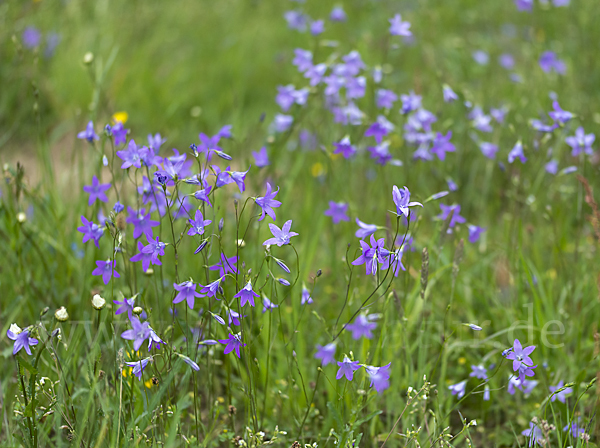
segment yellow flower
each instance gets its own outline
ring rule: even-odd
[[[319,162],[317,162],[312,165],[311,169],[311,173],[313,177],[317,177],[321,176],[325,173],[325,169],[323,165]]]
[[[120,122],[123,124],[127,123],[128,117],[128,113],[124,111],[120,111],[113,114],[112,119],[113,123],[117,123]]]

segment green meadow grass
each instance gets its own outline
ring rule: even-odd
[[[598,223],[580,175],[587,179],[598,201],[598,156],[573,158],[563,139],[579,126],[600,135],[600,63],[598,57],[600,11],[595,0],[573,0],[567,9],[536,4],[533,14],[518,12],[512,1],[340,1],[349,17],[346,23],[325,22],[326,32],[318,38],[287,29],[284,11],[301,8],[314,18],[327,18],[335,3],[272,1],[112,1],[20,2],[0,2],[0,156],[3,166],[0,206],[0,313],[2,369],[0,373],[1,446],[227,446],[235,444],[291,446],[294,441],[321,446],[381,446],[390,433],[386,446],[528,446],[522,432],[534,417],[556,427],[548,434],[550,446],[597,446],[599,311]],[[213,208],[203,207],[214,237],[210,248],[194,256],[197,240],[182,238],[176,260],[172,244],[151,276],[126,260],[136,252],[131,227],[118,216],[124,254],[117,257],[121,278],[106,285],[90,272],[118,246],[117,228],[108,226],[98,249],[76,232],[82,214],[97,221],[98,204],[88,207],[83,188],[94,174],[118,185],[121,203],[137,208],[135,185],[144,173],[121,171],[109,139],[99,131],[120,110],[128,113],[127,127],[138,144],[157,131],[167,138],[161,156],[174,147],[185,153],[201,131],[213,136],[223,125],[232,124],[234,138],[221,142],[234,170],[250,169],[243,195],[231,184],[216,193]],[[294,47],[312,50],[318,63],[357,49],[368,67],[382,66],[385,86],[400,95],[412,90],[423,96],[423,107],[437,115],[434,131],[452,131],[457,150],[442,161],[412,161],[413,148],[404,141],[398,101],[388,117],[397,127],[389,138],[391,152],[404,166],[377,165],[363,152],[351,161],[332,154],[333,144],[348,134],[353,143],[372,144],[363,131],[377,118],[372,78],[368,76],[366,96],[357,102],[366,116],[361,127],[335,124],[320,95],[312,93],[305,107],[293,106],[294,126],[290,132],[274,133],[269,126],[279,109],[274,101],[277,85],[307,85],[292,63]],[[224,297],[229,301],[245,282],[243,274],[252,268],[253,285],[280,307],[267,314],[245,306],[243,357],[223,353],[221,344],[195,351],[190,328],[204,328],[205,339],[226,339],[228,332],[200,307],[219,313],[222,302],[197,299],[194,312],[179,304],[176,318],[171,315],[172,283],[190,278],[204,284],[217,278],[205,268],[217,262],[221,251],[246,263],[239,276],[224,283]],[[403,254],[406,270],[390,284],[391,275],[366,276],[364,266],[349,265],[360,253],[354,218],[380,226],[377,238],[402,236],[407,228],[395,219],[392,186],[408,186],[415,201],[426,202],[409,228],[416,249]],[[167,343],[139,382],[122,363],[147,356],[145,343],[137,355],[121,336],[128,319],[114,314],[119,296],[137,297],[153,327]],[[287,275],[266,255],[262,242],[271,235],[266,224],[255,219],[260,210],[249,198],[263,195],[266,181],[280,188],[276,225],[293,219],[293,246],[271,247],[271,255],[284,260],[293,273]],[[378,395],[370,386],[364,367],[351,382],[335,379],[337,365],[321,367],[314,348],[336,339],[336,361],[346,354],[368,365],[381,366],[391,362],[390,388]],[[530,395],[507,393],[512,364],[500,355],[516,339],[537,347],[533,354],[538,384]],[[555,92],[562,107],[577,117],[550,137],[537,135],[527,123],[551,110],[550,92]],[[465,101],[488,108],[508,106],[507,120],[490,134],[476,133],[468,121]],[[469,244],[466,224],[447,234],[448,222],[437,219],[439,203],[458,203],[467,222],[488,228],[478,243]],[[30,25],[62,37],[52,58],[22,47],[21,34]],[[23,327],[36,324],[39,343],[32,355],[12,355],[12,341],[3,336],[14,322]],[[343,328],[359,310],[380,315],[373,338],[354,340]],[[567,63],[567,75],[545,74],[537,64],[540,53],[552,49]],[[388,19],[397,13],[410,22],[416,42],[409,44],[388,34]],[[324,214],[329,201],[348,201],[350,221],[334,225]],[[470,378],[471,365],[490,364],[490,400],[484,402],[482,381]],[[563,168],[575,164],[578,173],[553,176],[544,171],[549,147]],[[183,219],[172,227],[167,216],[161,219],[161,241],[173,243],[185,229]],[[513,54],[522,83],[513,83],[496,58],[505,51]],[[562,380],[574,389],[565,404],[550,400],[549,388]],[[74,137],[92,119],[102,139],[94,146]],[[580,417],[591,442],[574,439],[561,428]],[[496,161],[483,157],[471,135],[500,146]],[[521,138],[529,161],[507,164],[507,153]],[[298,142],[301,129],[317,134],[318,149],[302,150]],[[257,169],[250,153],[267,145],[271,166]],[[458,93],[461,100],[447,105],[441,99],[444,82]],[[447,387],[468,378],[467,393],[460,401]],[[479,67],[470,54],[479,48],[490,53],[490,64]],[[450,177],[460,188],[440,200],[424,201],[446,189]],[[98,292],[109,304],[101,311],[93,310],[90,299]],[[194,373],[175,353],[191,356],[201,367]],[[311,291],[313,305],[300,305],[303,282]],[[63,305],[70,317],[59,323],[52,314]],[[272,277],[286,277],[294,287],[280,286]],[[484,330],[475,332],[462,323],[479,324]],[[423,267],[423,249],[428,250],[429,266]],[[114,185],[109,191],[110,205],[116,200]],[[217,158],[212,161],[223,169],[229,164]],[[109,167],[102,166],[102,153],[108,155]]]

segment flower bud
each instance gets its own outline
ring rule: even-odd
[[[142,314],[143,310],[141,307],[137,306],[133,308],[133,313],[138,316]]]
[[[17,220],[19,223],[23,223],[25,222],[27,218],[25,213],[23,212],[19,212],[17,215]]]
[[[54,315],[56,319],[60,322],[64,322],[68,320],[69,316],[67,311],[65,307],[61,307],[57,310],[56,311]]]
[[[93,62],[94,58],[94,56],[92,52],[86,52],[83,58],[83,62],[85,65],[89,65]]]
[[[106,300],[98,294],[95,294],[92,299],[92,305],[96,310],[100,310],[104,308],[106,304]]]
[[[22,329],[15,323],[14,323],[10,326],[9,330],[16,335],[21,333],[22,331]]]

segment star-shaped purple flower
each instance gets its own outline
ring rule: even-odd
[[[152,361],[153,357],[149,357],[138,361],[130,362],[125,362],[126,365],[133,368],[132,373],[134,375],[141,381],[142,377],[142,374],[148,363]]]
[[[271,217],[275,221],[276,219],[276,215],[273,209],[281,206],[281,202],[274,199],[279,192],[279,188],[273,194],[272,188],[269,182],[266,182],[266,191],[265,196],[256,198],[255,203],[261,207],[262,211],[259,221],[264,219],[266,214]]]
[[[92,275],[97,276],[102,276],[103,281],[106,286],[112,277],[119,278],[120,274],[116,270],[116,260],[111,261],[109,258],[106,262],[101,260],[95,262],[97,267],[93,270]]]
[[[94,128],[93,122],[89,121],[87,125],[85,130],[78,133],[77,138],[82,139],[84,139],[91,143],[95,140],[99,140],[99,136],[95,133]]]
[[[81,220],[84,225],[77,228],[77,230],[83,234],[83,244],[92,239],[94,243],[99,248],[99,241],[103,234],[104,228],[92,222],[87,220],[84,216],[81,216]]]
[[[336,350],[336,344],[333,342],[323,346],[316,344],[317,351],[314,356],[316,359],[320,359],[322,362],[322,367],[335,362],[334,358]]]
[[[235,256],[228,258],[221,252],[220,258],[221,258],[220,262],[214,265],[209,267],[209,270],[219,270],[219,276],[222,277],[228,273],[232,273],[237,274],[238,272],[236,266],[238,258],[239,257]]]
[[[594,154],[591,146],[595,140],[595,135],[592,133],[586,135],[583,127],[579,126],[576,130],[574,136],[566,136],[565,141],[572,149],[572,156],[576,157],[582,152],[589,155]]]
[[[409,29],[411,25],[409,22],[403,22],[400,14],[396,14],[393,18],[389,19],[390,25],[389,31],[391,35],[408,36],[412,36],[412,32]]]
[[[334,224],[338,224],[341,221],[349,221],[350,219],[347,214],[348,209],[349,207],[348,203],[343,202],[339,202],[329,201],[329,207],[324,213],[325,216],[330,216]]]
[[[358,224],[359,228],[355,233],[355,236],[362,239],[367,237],[373,234],[377,231],[377,225],[373,224],[367,224],[361,221],[357,218],[355,219],[357,226]]]
[[[360,369],[359,361],[351,361],[346,355],[343,361],[337,363],[340,368],[339,369],[336,375],[336,379],[340,379],[345,376],[348,381],[352,381],[353,377],[355,371]]]
[[[290,239],[291,237],[299,235],[298,233],[290,231],[292,223],[292,220],[286,221],[281,229],[277,226],[275,224],[269,223],[269,227],[274,237],[266,240],[262,245],[277,245],[279,248],[280,246],[290,244]]]
[[[523,146],[521,142],[522,141],[518,141],[510,152],[508,156],[508,162],[512,164],[515,160],[517,157],[522,162],[520,163],[524,163],[528,160],[527,159],[524,154],[523,150]]]
[[[121,338],[128,340],[134,340],[133,347],[135,351],[139,350],[144,341],[149,338],[150,334],[149,323],[147,322],[141,323],[138,317],[134,316],[130,319],[132,329],[127,330],[121,334]]]
[[[92,179],[92,184],[83,187],[83,191],[89,194],[88,206],[93,205],[96,200],[107,203],[108,199],[105,192],[112,187],[110,183],[105,184],[101,184],[95,174]]]
[[[384,257],[390,254],[384,247],[384,237],[376,241],[372,234],[370,237],[371,246],[363,240],[359,241],[362,251],[361,255],[355,260],[351,264],[356,266],[365,264],[367,275],[374,275],[377,273],[378,263],[385,263],[386,259]]]
[[[370,387],[374,387],[378,394],[389,388],[389,380],[390,374],[389,370],[392,363],[388,363],[387,365],[379,367],[371,366],[364,366],[367,372],[371,381]]]
[[[26,329],[16,334],[9,329],[7,332],[7,337],[14,341],[13,351],[13,355],[16,355],[23,347],[28,355],[32,355],[31,351],[30,346],[37,345],[39,341],[35,338],[29,337],[29,330]]]
[[[194,308],[194,304],[195,298],[205,297],[196,291],[196,284],[191,281],[186,281],[179,284],[174,283],[173,285],[174,289],[179,292],[175,298],[174,297],[173,303],[179,303],[185,299],[189,308],[192,309]]]
[[[246,303],[250,303],[253,308],[255,305],[254,298],[258,298],[260,295],[253,291],[252,286],[249,280],[246,285],[235,295],[232,297],[240,299],[240,307],[243,307]]]
[[[196,211],[194,219],[189,219],[188,222],[190,224],[190,228],[187,233],[188,236],[200,235],[204,234],[205,227],[213,222],[210,220],[205,220],[201,211],[196,209]]]
[[[219,342],[226,345],[224,352],[224,354],[228,354],[234,350],[238,358],[241,358],[240,353],[240,348],[247,344],[242,343],[241,338],[241,334],[229,334],[228,339],[219,340]]]
[[[264,167],[269,165],[269,160],[266,148],[264,145],[258,152],[256,152],[252,151],[252,155],[254,159],[255,163],[256,166],[260,168]]]
[[[536,346],[530,346],[523,348],[519,340],[515,338],[514,343],[512,350],[507,353],[505,357],[510,360],[513,360],[513,370],[518,371],[521,365],[525,363],[525,366],[533,366],[533,362],[529,355],[535,350]]]
[[[373,336],[372,331],[376,328],[377,324],[369,321],[368,317],[362,314],[360,314],[353,323],[347,325],[346,328],[352,332],[352,337],[355,341],[361,338],[361,337],[365,337],[367,339],[371,339]]]
[[[416,202],[410,202],[410,192],[406,186],[401,190],[395,185],[393,187],[393,200],[396,206],[398,216],[404,216],[408,217],[409,213],[409,207],[415,206],[419,206],[423,207],[422,203]]]

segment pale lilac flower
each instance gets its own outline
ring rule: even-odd
[[[28,355],[32,355],[30,347],[31,346],[37,345],[39,341],[35,338],[29,337],[29,330],[27,329],[21,331],[17,333],[13,332],[10,328],[7,332],[7,337],[12,340],[15,341],[13,347],[13,355],[16,355],[23,347]],[[15,328],[12,325],[11,328]]]
[[[393,107],[393,102],[397,101],[398,97],[393,91],[384,89],[378,89],[376,92],[376,106],[379,108],[385,108],[389,109]]]
[[[272,188],[269,182],[266,182],[266,191],[265,196],[256,198],[255,203],[261,207],[262,211],[259,221],[264,219],[266,214],[271,217],[275,221],[276,219],[276,215],[273,209],[281,206],[281,202],[274,199],[279,192],[279,188],[273,194]]]
[[[82,242],[85,243],[91,239],[98,248],[99,246],[99,239],[103,236],[104,228],[92,222],[87,220],[84,216],[80,216],[81,220],[84,225],[77,228],[78,232],[83,233],[83,238]]]
[[[84,139],[91,143],[95,140],[99,140],[99,136],[95,133],[94,128],[93,122],[89,121],[87,125],[85,130],[78,133],[77,138],[82,139]]]
[[[511,70],[515,67],[515,62],[514,58],[511,54],[507,53],[503,53],[498,57],[498,61],[501,66],[507,70]]]
[[[358,239],[359,238],[363,239],[375,233],[377,229],[377,225],[373,224],[367,224],[361,221],[357,218],[355,220],[357,225],[359,226],[359,230],[356,231],[355,235]]]
[[[186,281],[179,284],[174,283],[173,286],[178,293],[174,299],[172,303],[179,303],[185,299],[189,308],[193,310],[194,306],[195,298],[205,297],[196,291],[197,285],[191,281]]]
[[[93,270],[92,275],[97,276],[102,276],[103,281],[106,286],[112,277],[119,278],[120,274],[116,270],[116,260],[111,261],[109,258],[106,262],[101,260],[95,262],[97,267]]]
[[[154,153],[158,155],[161,146],[166,142],[166,138],[162,138],[160,133],[158,133],[153,136],[152,134],[148,134],[147,138],[148,142],[148,146],[154,151]]]
[[[487,370],[484,366],[480,364],[481,365],[472,365],[471,367],[472,371],[469,375],[469,377],[473,377],[484,380],[487,379]]]
[[[579,424],[579,419],[578,418],[578,422],[572,422],[572,424],[571,425],[567,424],[567,425],[563,427],[563,431],[567,431],[571,433],[572,437],[577,438],[582,436],[585,432],[584,428],[580,427]]]
[[[396,14],[393,18],[389,19],[390,25],[389,31],[391,35],[408,36],[413,35],[409,28],[412,25],[408,22],[403,22],[400,14]]]
[[[545,164],[545,171],[549,173],[550,174],[556,175],[558,171],[558,167],[559,163],[556,159],[553,159]]]
[[[275,224],[269,223],[269,227],[274,237],[266,240],[262,245],[277,245],[279,248],[280,246],[290,244],[290,239],[291,237],[299,235],[298,233],[290,231],[292,222],[292,220],[286,221],[281,229],[277,226]]]
[[[558,101],[553,101],[553,110],[547,114],[556,122],[560,124],[564,124],[572,119],[575,116],[571,112],[565,111],[559,105]]]
[[[313,61],[313,55],[310,51],[297,48],[294,51],[295,56],[292,62],[298,69],[302,73],[309,69],[309,68],[313,66],[312,59]]]
[[[393,200],[396,206],[396,211],[398,216],[404,216],[408,217],[409,213],[409,207],[415,206],[419,206],[423,207],[422,203],[416,202],[410,202],[410,193],[406,185],[401,191],[395,184],[393,187]]]
[[[333,144],[336,149],[332,152],[335,154],[341,153],[346,159],[350,158],[356,154],[356,148],[352,145],[348,136],[346,136],[339,142],[334,142]]]
[[[560,75],[564,75],[566,71],[566,65],[564,61],[560,60],[554,52],[550,51],[545,51],[547,52],[542,53],[539,60],[539,64],[543,71],[547,73],[554,71]]]
[[[390,374],[389,370],[391,365],[391,363],[381,367],[369,366],[364,366],[367,372],[371,381],[370,387],[374,387],[378,394],[389,388],[389,380]]]
[[[150,332],[148,340],[149,342],[148,347],[148,351],[152,350],[153,345],[157,350],[160,350],[160,344],[166,344],[158,335],[151,326],[147,327],[149,328]]]
[[[412,111],[419,109],[421,107],[422,97],[419,95],[415,95],[414,91],[410,91],[408,95],[401,95],[402,106],[401,113],[406,114]],[[419,117],[414,117],[417,118]]]
[[[124,297],[122,301],[113,300],[114,305],[120,305],[119,308],[115,311],[115,315],[119,315],[126,312],[128,313],[128,318],[131,320],[133,316],[133,310],[135,302],[135,297],[128,299]]]
[[[313,300],[311,296],[310,295],[310,291],[303,285],[302,289],[301,298],[301,305],[310,304],[314,303],[313,302]]]
[[[443,97],[445,102],[449,103],[454,101],[458,99],[458,95],[454,92],[450,86],[444,83],[443,88]]]
[[[196,210],[195,217],[194,219],[189,219],[188,221],[190,228],[187,233],[188,236],[200,235],[204,234],[205,227],[213,222],[210,220],[205,220],[201,211],[202,210]]]
[[[96,200],[103,202],[109,202],[105,192],[112,187],[110,183],[102,184],[101,185],[96,175],[94,175],[92,181],[92,185],[87,185],[83,187],[83,191],[89,194],[88,206],[92,206]]]
[[[523,152],[523,146],[521,142],[522,141],[518,141],[510,152],[508,156],[508,162],[512,164],[515,160],[517,157],[522,162],[520,163],[525,163],[527,160]]]
[[[458,400],[459,399],[463,397],[465,393],[466,388],[467,380],[464,380],[460,382],[449,386],[448,387],[448,388],[451,392],[452,395],[457,395]]]
[[[133,375],[137,376],[139,381],[141,381],[142,377],[143,370],[145,369],[148,363],[152,361],[153,357],[149,357],[138,361],[129,362],[125,362],[125,366],[126,365],[133,368],[132,373],[134,374]]]
[[[448,152],[455,152],[455,145],[450,142],[452,135],[452,131],[449,130],[445,136],[438,132],[434,140],[430,151],[434,154],[441,160],[445,160],[445,154]]]
[[[348,221],[351,219],[347,216],[347,212],[349,207],[348,203],[343,202],[339,202],[329,201],[329,207],[324,213],[325,216],[330,216],[334,224],[338,224],[341,221]]]
[[[495,156],[499,148],[497,145],[487,142],[480,142],[479,144],[479,148],[485,157],[489,158],[490,159],[495,159]]]
[[[375,122],[365,131],[364,136],[367,137],[373,136],[377,143],[381,143],[382,139],[390,133],[394,129],[394,125],[383,115],[379,115],[376,122]]]
[[[332,10],[330,14],[330,20],[334,22],[345,22],[347,18],[344,9],[340,6],[335,6]]]
[[[219,342],[226,345],[224,352],[225,355],[235,350],[236,355],[240,358],[240,348],[247,344],[242,343],[241,338],[241,334],[229,334],[228,338],[223,340],[219,340]]]
[[[345,376],[348,381],[352,381],[353,377],[355,371],[360,369],[359,361],[352,361],[345,355],[343,362],[337,362],[338,366],[340,367],[336,375],[336,379],[340,379]]]
[[[513,360],[513,370],[518,372],[520,365],[524,364],[527,366],[532,366],[533,362],[529,355],[535,350],[536,346],[530,346],[523,348],[519,340],[515,338],[513,347],[511,351],[505,355],[506,359]]]
[[[134,342],[133,347],[135,351],[139,350],[144,341],[149,338],[150,334],[149,323],[147,322],[141,323],[139,319],[134,315],[130,320],[132,327],[132,329],[124,331],[121,335],[122,339],[133,340]]]
[[[184,355],[180,354],[178,354],[183,361],[187,364],[195,371],[199,371],[201,369],[200,368],[196,362],[195,362],[190,358]]]
[[[275,304],[269,300],[266,296],[263,296],[263,308],[262,312],[263,314],[267,311],[271,312],[274,309],[280,307],[276,304]]]
[[[514,0],[516,6],[519,11],[522,11],[531,12],[533,7],[533,0]]]
[[[255,293],[252,288],[251,282],[249,281],[237,294],[232,297],[236,298],[240,298],[240,307],[243,307],[246,303],[250,303],[253,308],[255,305],[254,298],[258,298],[259,294]]]
[[[205,188],[197,191],[193,194],[196,199],[202,201],[206,203],[211,207],[212,207],[212,205],[208,196],[212,190],[212,186],[209,186]]]
[[[260,168],[264,167],[269,165],[269,160],[266,148],[264,145],[258,152],[256,152],[252,151],[252,155],[254,159],[255,163],[256,166]]]
[[[472,56],[476,63],[480,65],[487,65],[489,62],[489,57],[488,53],[482,50],[477,50],[472,52]]]
[[[353,323],[347,325],[346,329],[352,331],[352,337],[355,341],[363,337],[370,339],[373,337],[372,331],[377,327],[377,324],[369,321],[368,317],[362,314],[360,314]]]
[[[28,26],[23,30],[22,36],[23,44],[25,48],[32,49],[39,46],[41,42],[42,37],[42,33],[36,28],[32,26]]]
[[[320,84],[327,70],[327,65],[324,63],[319,63],[321,64],[312,65],[306,69],[304,73],[304,77],[309,80],[309,85],[314,86]]]
[[[335,362],[334,358],[336,349],[336,344],[333,342],[323,346],[316,344],[317,351],[314,356],[316,359],[320,359],[322,362],[322,367]]]
[[[372,234],[370,237],[371,247],[363,240],[359,241],[362,251],[361,255],[350,264],[357,266],[365,264],[367,275],[374,275],[377,273],[378,263],[384,264],[389,253],[384,247],[384,237],[376,241]]]
[[[139,149],[134,140],[130,140],[126,150],[121,150],[116,152],[117,156],[123,160],[121,167],[121,169],[126,169],[132,166],[138,168],[142,168],[142,156]],[[165,159],[166,162],[169,159]]]
[[[594,153],[591,147],[595,140],[595,135],[592,133],[586,135],[583,127],[579,126],[576,130],[574,136],[569,136],[565,138],[566,143],[572,148],[572,156],[576,157],[582,152],[589,155]]]
[[[276,114],[274,119],[273,126],[276,132],[282,133],[288,131],[292,125],[294,120],[293,116],[289,115],[280,114]]]
[[[289,28],[295,30],[302,32],[306,31],[307,24],[308,18],[305,14],[299,11],[291,10],[284,13],[284,17],[287,23]]]
[[[220,292],[220,284],[224,277],[220,277],[220,278],[212,282],[205,286],[199,284],[200,287],[201,285],[200,293],[206,295],[206,297],[213,297],[219,300],[217,296],[217,293],[221,292],[222,294],[222,289]]]
[[[529,425],[529,429],[524,430],[521,434],[525,436],[529,439],[528,447],[531,448],[537,443],[541,446],[545,445],[545,438],[541,429],[537,425],[530,421]]]
[[[322,20],[316,20],[311,22],[310,27],[310,33],[314,36],[321,34],[325,31],[324,21]]]
[[[452,217],[449,224],[449,227],[452,228],[457,224],[465,223],[466,219],[460,215],[461,206],[456,204],[454,205],[448,206],[442,203],[439,203],[442,213],[436,217],[443,221],[447,219],[452,211]]]
[[[468,224],[468,229],[469,233],[468,240],[470,243],[474,243],[478,241],[479,240],[482,233],[486,231],[486,228],[477,226],[475,225]]]

